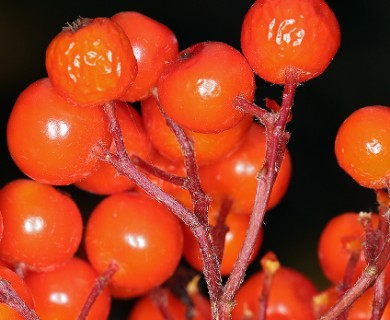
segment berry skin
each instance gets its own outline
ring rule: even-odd
[[[243,140],[237,150],[225,158],[211,165],[203,166],[199,168],[199,173],[202,186],[206,193],[213,197],[220,197],[229,196],[233,201],[233,211],[250,214],[253,208],[257,184],[257,175],[261,168],[265,155],[265,131],[263,127],[257,123],[253,123],[248,133],[244,136]],[[280,202],[287,190],[290,181],[291,173],[291,158],[287,149],[278,175],[272,190],[267,208],[269,210],[276,206]]]
[[[103,273],[110,261],[114,260],[119,264],[119,269],[114,275],[110,284],[118,289],[122,298],[127,293],[128,297],[144,293],[156,286],[160,285],[172,275],[181,259],[183,244],[183,235],[179,220],[165,207],[143,193],[129,192],[124,192],[108,196],[93,210],[87,223],[85,237],[85,247],[88,258],[92,265],[99,273]]]
[[[152,157],[152,145],[145,131],[141,117],[137,110],[132,106],[124,102],[117,101],[116,104],[117,117],[120,125],[123,138],[127,153],[131,156],[136,155],[147,161]],[[98,168],[84,179],[75,183],[77,187],[88,192],[102,195],[106,195],[129,190],[135,187],[135,183],[127,177],[119,174],[111,164],[101,161],[99,164]],[[113,140],[110,147],[110,151],[114,154],[116,154],[116,148]]]
[[[26,179],[20,179],[9,182],[0,190],[0,210],[3,216],[4,228],[3,238],[0,243],[0,258],[13,266],[23,262],[28,270],[41,271],[46,271],[54,269],[71,258],[76,252],[81,241],[83,228],[81,214],[75,202],[68,196],[49,185]]]
[[[346,212],[333,217],[327,224],[321,234],[318,249],[319,262],[324,274],[332,283],[337,284],[343,280],[347,265],[353,250],[361,250],[354,272],[352,281],[356,281],[364,269],[367,265],[363,252],[365,237],[363,226],[360,222],[358,213],[352,212]],[[372,221],[375,228],[378,223],[378,215],[372,215]]]
[[[98,276],[95,270],[84,260],[74,257],[57,269],[49,272],[32,272],[27,274],[25,280],[32,293],[36,306],[36,311],[41,320],[49,320],[54,319],[61,320],[76,319],[93,287]],[[111,303],[111,299],[109,289],[105,288],[94,303],[86,320],[104,320],[108,319]]]
[[[380,189],[389,187],[390,183],[390,107],[377,105],[360,108],[347,117],[340,127],[337,133],[335,143],[335,152],[337,160],[341,168],[345,171],[358,183],[362,186],[373,189]]]
[[[267,307],[266,316],[267,320],[297,319],[304,320],[314,320],[315,318],[312,306],[312,300],[317,291],[312,281],[299,272],[293,269],[281,266],[274,276]],[[242,285],[238,291],[236,297],[237,305],[233,310],[232,319],[235,320],[245,319],[244,315],[252,315],[254,320],[258,318],[259,299],[262,291],[264,275],[264,271],[260,271],[249,277]]]
[[[232,153],[239,146],[242,139],[249,129],[253,120],[250,115],[246,115],[239,123],[232,128],[218,133],[211,133],[207,134],[195,132],[188,130],[185,131],[189,138],[193,140],[196,160],[199,166],[214,163]],[[160,153],[174,162],[178,162],[183,163],[184,159],[180,145],[172,131],[168,126],[163,116],[158,107],[156,100],[151,97],[141,102],[141,110],[146,130],[150,138],[151,142]]]
[[[297,82],[303,82],[318,76],[325,70],[338,50],[340,43],[340,30],[338,22],[333,12],[323,0],[256,0],[244,18],[241,34],[241,43],[242,51],[255,72],[266,81],[284,85],[287,73],[293,71],[297,77]]]
[[[20,277],[13,271],[7,267],[0,265],[0,278],[9,282],[12,287],[23,301],[24,301],[29,308],[35,309],[35,305],[33,297],[29,288],[25,281]],[[4,303],[0,303],[0,311],[1,319],[14,320],[24,320],[25,318],[20,314],[16,311],[8,306]]]
[[[110,18],[119,25],[125,32],[131,43],[138,67],[138,73],[133,83],[128,89],[122,99],[126,101],[133,102],[145,99],[151,94],[151,90],[156,84],[166,64],[177,57],[178,51],[178,44],[175,34],[165,25],[155,20],[140,13],[131,11],[117,13]]]
[[[222,42],[203,42],[194,45],[181,52],[176,60],[168,64],[158,82],[158,93],[160,102],[167,115],[183,127],[196,132],[207,133],[216,133],[233,127],[246,115],[234,106],[234,99],[239,96],[253,102],[255,85],[253,72],[242,54],[234,48]]]
[[[33,179],[40,182],[55,185],[66,185],[71,184],[85,177],[95,170],[98,160],[93,154],[93,149],[97,144],[108,145],[112,138],[108,131],[104,111],[100,108],[81,108],[64,99],[54,89],[48,78],[44,78],[33,83],[22,92],[15,103],[7,124],[7,141],[9,151],[15,163],[24,174]]]
[[[161,312],[158,308],[150,295],[144,295],[138,299],[135,303],[128,316],[127,320],[147,320],[151,319],[156,320],[164,320],[165,318]],[[186,312],[187,312],[187,306],[178,298],[174,295],[167,289],[162,289],[166,291],[167,299],[167,309],[172,320],[184,320],[188,319]],[[195,295],[191,297],[191,301],[194,305],[193,316],[190,320],[211,320],[211,311],[209,315],[203,315],[198,309],[198,304],[202,304],[204,307],[208,307],[208,310],[210,310],[210,304],[208,300],[204,297],[199,294],[195,294]]]
[[[228,230],[225,236],[223,255],[220,267],[220,269],[222,276],[227,276],[232,272],[235,262],[242,247],[246,234],[249,223],[249,215],[236,212],[229,212],[226,219],[225,224],[228,228]],[[183,256],[190,265],[199,272],[202,272],[203,268],[203,263],[199,245],[193,234],[187,226],[183,225],[184,243]],[[211,226],[215,226],[220,206],[217,201],[213,201],[209,210],[209,222]],[[258,253],[262,242],[263,234],[263,229],[261,229],[255,244],[251,258],[250,263],[254,260]]]
[[[122,29],[109,18],[96,18],[94,19],[78,19],[73,25],[63,29],[50,43],[46,52],[46,68],[48,75],[54,86],[67,98],[80,105],[96,105],[122,97],[137,75],[137,63],[129,40]]]

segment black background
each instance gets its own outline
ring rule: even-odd
[[[293,120],[288,129],[292,134],[289,146],[293,162],[293,176],[288,193],[279,206],[267,214],[265,221],[265,237],[261,253],[271,250],[277,254],[282,264],[293,267],[305,273],[322,289],[328,286],[317,262],[317,245],[321,230],[330,218],[345,211],[364,211],[376,209],[374,192],[360,187],[338,167],[333,150],[334,139],[338,128],[347,115],[357,108],[374,104],[390,105],[389,85],[390,57],[390,36],[389,15],[390,3],[386,1],[339,1],[333,0],[328,2],[338,18],[341,27],[342,41],[340,49],[330,66],[323,75],[300,86],[297,91],[293,113]],[[132,10],[141,12],[169,26],[176,34],[181,50],[199,41],[212,40],[223,41],[239,49],[241,23],[252,2],[248,0],[226,1],[197,1],[155,0],[131,1],[54,1],[47,3],[33,1],[25,2],[7,0],[0,3],[0,89],[1,131],[0,187],[15,178],[23,177],[13,163],[6,148],[6,123],[13,104],[19,93],[32,82],[46,75],[44,64],[45,51],[48,44],[66,22],[71,22],[80,16],[87,17],[110,16],[120,11]],[[282,90],[280,86],[267,84],[259,79],[256,100],[259,104],[266,96],[280,100]],[[77,191],[71,187],[66,187],[87,215],[99,199]],[[111,315],[113,319],[125,319],[125,312]],[[126,303],[121,303],[121,307],[127,308]]]

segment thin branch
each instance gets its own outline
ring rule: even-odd
[[[0,278],[0,302],[5,304],[17,312],[26,320],[39,320],[39,318],[35,311],[28,306],[13,288],[10,283],[6,279]]]
[[[82,309],[78,315],[77,320],[82,320],[86,319],[92,307],[96,300],[106,287],[112,278],[115,273],[119,269],[119,265],[115,261],[111,261],[108,266],[106,271],[102,275],[98,277],[91,291],[84,304]]]
[[[231,312],[235,295],[243,280],[255,242],[258,236],[264,217],[271,191],[273,185],[279,170],[284,154],[289,136],[285,131],[286,124],[290,114],[297,85],[295,72],[293,71],[288,75],[283,94],[283,99],[280,111],[275,114],[268,113],[274,117],[263,117],[265,123],[267,143],[266,144],[266,154],[262,169],[258,175],[258,182],[254,206],[246,236],[242,249],[239,255],[232,272],[225,285],[221,305],[220,313],[226,316],[226,320]]]
[[[199,244],[204,264],[204,273],[208,288],[213,312],[213,316],[217,317],[217,309],[216,305],[219,297],[222,291],[222,278],[220,272],[218,259],[214,249],[212,240],[208,224],[202,218],[185,207],[173,197],[163,191],[156,185],[144,174],[138,170],[128,157],[123,141],[121,130],[115,112],[115,102],[109,102],[104,104],[104,108],[109,124],[109,128],[115,141],[117,152],[117,157],[110,156],[106,158],[116,169],[120,173],[126,176],[132,180],[142,189],[154,199],[164,204],[169,209],[191,229]]]
[[[390,241],[388,240],[385,244],[384,248],[381,252],[372,263],[368,265],[363,273],[354,286],[347,291],[327,313],[320,318],[322,320],[331,320],[335,319],[342,313],[352,305],[364,292],[373,285],[379,274],[383,271],[389,260],[390,256]]]

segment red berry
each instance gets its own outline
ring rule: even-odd
[[[339,165],[357,182],[364,187],[375,189],[380,189],[389,187],[390,183],[390,107],[377,105],[361,108],[352,113],[342,124],[338,130],[335,142],[335,152]]]
[[[240,145],[241,141],[249,129],[253,121],[251,116],[247,115],[236,125],[232,128],[218,133],[210,133],[208,134],[195,132],[188,130],[185,131],[189,138],[193,140],[196,160],[198,165],[202,165],[214,163],[232,153]],[[152,97],[141,102],[141,109],[146,130],[154,147],[162,154],[174,162],[178,162],[183,163],[184,159],[180,145],[172,131],[168,126],[162,114],[159,109],[155,99]]]
[[[367,264],[364,255],[364,243],[365,239],[363,226],[360,222],[358,213],[352,212],[346,212],[333,217],[327,224],[321,234],[318,249],[319,262],[324,274],[332,283],[337,284],[343,280],[346,270],[348,262],[354,250],[360,252],[353,276],[353,280],[355,282]],[[377,225],[378,220],[376,215],[372,215],[374,224]]]
[[[94,147],[100,144],[107,145],[111,140],[107,127],[104,112],[99,108],[82,108],[71,103],[59,95],[53,87],[49,79],[45,78],[35,82],[26,88],[19,96],[11,112],[7,127],[7,139],[9,151],[14,161],[22,172],[31,178],[40,182],[56,185],[65,185],[73,183],[85,177],[95,170],[98,160],[93,154]]]
[[[35,309],[35,305],[33,297],[29,288],[23,279],[10,269],[0,264],[0,278],[9,282],[11,286],[16,292],[19,296],[26,304],[30,308]],[[25,319],[20,313],[8,306],[4,303],[0,303],[0,314],[2,319],[13,320],[23,320]]]
[[[44,271],[54,269],[71,258],[76,252],[82,239],[82,217],[76,204],[69,196],[57,190],[52,186],[25,179],[18,179],[10,182],[4,186],[0,192],[0,210],[3,216],[4,226],[3,238],[0,243],[0,258],[13,266],[23,262],[29,270]]]
[[[266,316],[267,320],[294,319],[315,320],[314,311],[312,305],[312,300],[317,291],[311,280],[304,275],[297,271],[286,267],[280,267],[274,276],[267,307]],[[264,272],[262,271],[254,274],[247,279],[240,288],[236,296],[237,304],[233,310],[233,320],[237,320],[244,319],[244,315],[252,315],[253,319],[258,318],[259,299],[261,295],[263,286]]]
[[[253,208],[257,184],[257,175],[261,168],[265,155],[265,131],[263,127],[257,123],[253,123],[249,131],[244,137],[242,142],[238,148],[232,154],[216,163],[206,166],[200,167],[199,172],[202,186],[206,192],[212,196],[222,197],[227,196],[233,199],[233,211],[237,211],[241,213],[251,213]],[[290,181],[291,171],[291,158],[287,149],[285,154],[279,173],[272,190],[267,208],[270,209],[274,207],[281,201],[287,190]]]
[[[292,71],[296,74],[298,82],[304,82],[321,74],[327,67],[338,50],[340,43],[340,29],[336,18],[333,12],[323,0],[256,0],[245,17],[243,22],[241,36],[241,46],[244,54],[255,72],[266,81],[279,84],[285,83],[287,73]]]
[[[87,223],[85,238],[85,243],[88,259],[96,270],[101,274],[112,260],[116,261],[120,268],[114,275],[110,284],[114,287],[119,287],[121,293],[128,291],[129,296],[144,293],[156,286],[160,285],[172,275],[178,265],[182,255],[183,237],[181,227],[177,218],[165,207],[143,193],[129,192],[123,192],[106,197],[93,211]]]
[[[239,51],[222,42],[204,42],[196,44],[181,52],[176,60],[170,63],[165,69],[158,83],[158,93],[161,105],[169,117],[185,128],[194,131],[204,133],[216,133],[233,127],[244,117],[244,113],[233,106],[236,97],[243,97],[250,101],[253,101],[255,85],[253,73],[246,60]]]
[[[124,143],[129,156],[136,155],[147,161],[152,157],[152,145],[145,131],[141,117],[137,110],[132,106],[125,103],[117,101],[116,104],[117,117],[120,125]],[[76,186],[91,193],[106,195],[129,190],[135,187],[135,183],[127,177],[119,174],[111,164],[101,161],[98,168],[92,173],[82,180],[75,183]],[[110,147],[110,151],[114,154],[116,154],[116,147],[113,140]]]
[[[30,273],[26,276],[25,280],[32,293],[36,306],[36,311],[41,320],[52,320],[50,319],[65,320],[76,319],[88,297],[99,275],[96,272],[88,263],[78,258],[73,258],[65,264],[55,270],[48,272]],[[98,297],[94,303],[86,320],[104,320],[108,319],[111,303],[111,299],[109,290],[107,287]]]
[[[129,40],[122,29],[109,18],[97,18],[93,19],[79,19],[61,32],[50,42],[46,54],[46,67],[48,75],[54,86],[67,98],[81,105],[96,105],[122,97],[134,80],[137,73],[137,63]]]
[[[117,13],[110,18],[119,25],[123,29],[130,41],[132,46],[134,55],[137,61],[138,69],[137,75],[133,83],[128,89],[122,99],[133,102],[147,98],[151,93],[151,89],[155,87],[165,65],[176,57],[178,53],[178,44],[175,34],[165,25],[149,17],[137,12],[129,11]]]
[[[245,238],[249,223],[249,215],[235,212],[230,212],[227,217],[225,224],[228,228],[228,230],[225,236],[223,256],[220,267],[221,274],[224,276],[228,276],[232,272],[235,262],[242,247]],[[198,242],[188,227],[183,225],[184,239],[184,244],[183,255],[186,260],[192,267],[200,272],[203,270],[203,262]],[[209,210],[209,222],[211,226],[215,225],[220,207],[220,203],[213,203]],[[263,236],[262,228],[256,241],[251,258],[251,262],[253,261],[259,252]]]

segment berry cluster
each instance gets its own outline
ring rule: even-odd
[[[51,41],[46,52],[47,77],[37,80],[21,92],[12,109],[7,126],[7,145],[13,160],[26,177],[8,182],[0,191],[1,232],[0,251],[0,311],[10,319],[105,319],[109,317],[112,299],[131,300],[134,304],[127,319],[316,319],[357,318],[386,315],[388,261],[390,253],[388,216],[390,176],[390,107],[376,105],[358,109],[341,125],[335,141],[335,153],[340,166],[362,186],[375,190],[380,207],[373,213],[345,213],[330,221],[322,233],[318,251],[323,272],[332,284],[329,290],[320,293],[308,277],[293,269],[281,265],[272,252],[261,258],[262,270],[245,279],[246,269],[258,255],[264,235],[263,220],[267,211],[275,207],[287,192],[292,166],[287,144],[290,137],[287,129],[297,85],[323,74],[340,46],[340,29],[335,15],[323,0],[256,0],[245,16],[241,32],[241,51],[224,42],[210,41],[197,43],[180,51],[175,33],[165,25],[139,12],[129,11],[117,13],[111,17],[81,18],[67,25]],[[76,201],[60,189],[68,185],[103,198],[84,220]],[[282,102],[266,99],[264,106],[255,105],[256,77],[284,87]],[[207,295],[197,286],[201,273],[207,286]],[[355,300],[354,312],[347,312]]]

